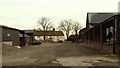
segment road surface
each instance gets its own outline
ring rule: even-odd
[[[111,59],[107,57],[102,56],[103,54],[99,52],[92,49],[86,48],[80,45],[83,45],[79,43],[75,43],[65,42],[63,43],[42,43],[41,45],[31,46],[26,46],[20,49],[13,47],[12,46],[3,44],[2,47],[3,51],[2,49],[2,65],[5,66],[118,66],[118,60],[116,59]]]

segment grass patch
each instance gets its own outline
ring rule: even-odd
[[[120,57],[120,56],[113,54],[106,54],[101,56],[106,57],[112,59],[119,59]]]

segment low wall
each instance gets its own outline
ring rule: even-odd
[[[83,43],[82,42],[83,46],[91,48],[99,51],[106,54],[112,54],[113,52],[113,47],[112,46],[104,45],[103,45],[99,43],[95,43],[91,42],[89,43]]]
[[[10,45],[12,46],[12,41],[8,41],[6,42],[1,42],[8,45]]]

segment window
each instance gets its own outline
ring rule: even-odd
[[[10,34],[7,34],[8,37],[10,37]]]

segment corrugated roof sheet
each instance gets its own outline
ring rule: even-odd
[[[88,13],[88,23],[100,23],[109,18],[115,15],[115,13]]]
[[[24,30],[26,34],[27,33],[33,33],[34,30]]]
[[[15,28],[13,28],[8,26],[2,25],[0,25],[0,27],[10,29],[19,31],[23,31]]]
[[[23,34],[19,33],[19,37],[23,37]],[[26,34],[25,35],[25,36],[26,37],[31,37]]]
[[[25,31],[19,29],[7,26],[3,25],[0,25],[0,27],[9,29],[18,31],[23,32]]]

